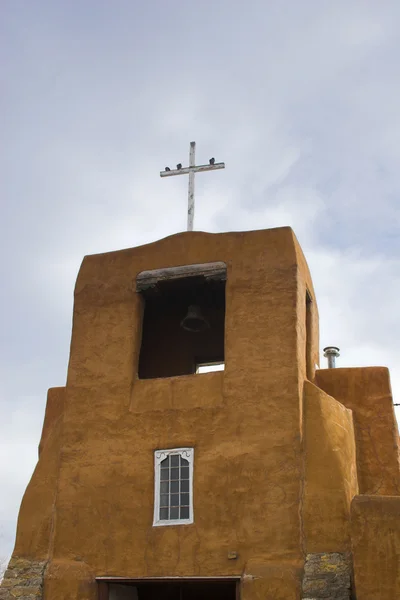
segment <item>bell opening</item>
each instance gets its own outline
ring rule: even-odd
[[[225,284],[226,274],[222,273],[219,279],[200,276],[183,277],[178,279],[166,280],[162,277],[159,281],[153,282],[140,292],[142,297],[144,312],[142,326],[142,337],[138,367],[138,379],[146,379],[196,374],[197,365],[224,361],[225,315]]]

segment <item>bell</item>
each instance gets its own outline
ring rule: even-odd
[[[200,332],[205,330],[210,326],[208,322],[202,314],[200,307],[195,305],[190,305],[187,314],[181,322],[180,324],[182,328],[188,331],[193,332]]]

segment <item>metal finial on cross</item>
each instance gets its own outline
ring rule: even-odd
[[[193,231],[194,214],[194,180],[196,172],[210,171],[225,168],[225,162],[216,163],[214,158],[209,159],[209,164],[203,165],[195,166],[195,149],[196,143],[191,141],[190,145],[189,162],[189,167],[182,167],[182,164],[178,164],[176,169],[172,170],[167,166],[165,170],[160,172],[160,177],[165,177],[188,174],[189,175],[188,194],[188,208],[187,231]]]

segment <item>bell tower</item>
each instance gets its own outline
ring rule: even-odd
[[[39,461],[22,503],[14,553],[5,579],[9,592],[17,579],[37,578],[36,598],[68,600],[151,600],[162,597],[177,600],[193,598],[293,600],[328,597],[328,591],[348,600],[358,583],[358,600],[373,598],[363,594],[372,550],[372,533],[366,546],[359,535],[371,535],[364,520],[366,510],[386,530],[400,531],[394,517],[400,501],[398,443],[387,372],[384,368],[315,370],[319,360],[317,303],[306,261],[290,227],[260,231],[214,234],[187,231],[141,247],[85,257],[76,282],[71,347],[66,386],[49,390]],[[378,574],[395,598],[398,584],[378,557]],[[374,493],[393,497],[383,510]],[[362,435],[370,427],[369,447]],[[220,369],[204,373],[205,365]],[[350,579],[354,565],[356,584]]]
[[[94,492],[90,503],[113,506],[111,522],[104,522],[98,541],[132,531],[123,544],[106,553],[108,564],[98,564],[96,575],[143,576],[238,576],[253,556],[273,556],[288,573],[302,561],[300,502],[301,497],[302,389],[309,359],[310,372],[318,359],[317,312],[311,281],[304,258],[290,228],[227,234],[182,233],[138,249],[85,258],[76,284],[74,318],[66,402],[69,426],[64,425],[63,436],[72,443],[71,451],[97,467],[87,473],[90,481],[78,492],[86,502],[89,488]],[[193,469],[191,506],[194,523],[179,523],[175,516],[173,527],[154,527],[155,490],[163,484],[162,462],[171,450],[178,449],[169,460],[187,460]],[[55,545],[68,546],[73,554],[82,551],[82,531],[71,532],[70,522],[78,517],[75,493],[68,483],[81,472],[76,463],[68,461],[61,469],[63,498],[59,497],[61,525],[57,529]],[[178,514],[181,503],[166,487],[159,508]],[[197,374],[199,364],[224,363],[224,371]],[[78,519],[82,525],[92,519],[88,508]],[[103,499],[97,498],[97,485],[104,480]],[[193,461],[180,452],[181,448],[193,450]],[[75,447],[77,427],[85,434]],[[174,482],[171,465],[167,481],[171,489]],[[159,473],[153,456],[160,451]],[[307,303],[311,306],[307,333]],[[238,558],[227,558],[233,552]]]

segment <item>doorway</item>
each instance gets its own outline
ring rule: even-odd
[[[239,600],[239,578],[235,579],[223,578],[219,579],[215,578],[195,579],[175,579],[173,580],[160,579],[158,580],[118,580],[98,581],[99,589],[99,600]]]

